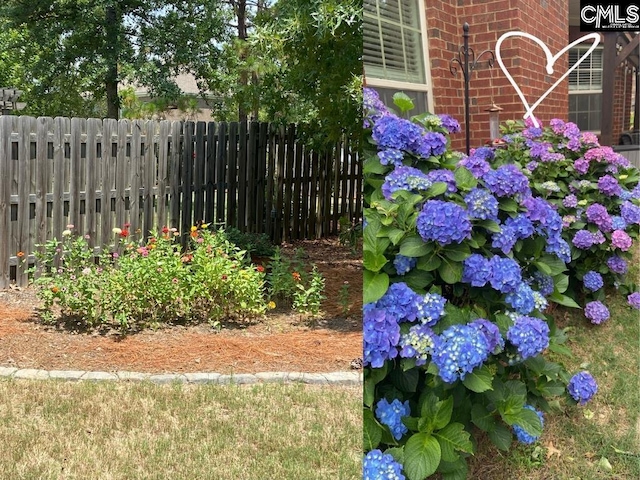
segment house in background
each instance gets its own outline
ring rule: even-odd
[[[585,33],[579,31],[580,0],[364,0],[364,50],[363,55],[366,84],[378,91],[385,103],[390,104],[393,93],[403,91],[413,98],[418,110],[449,114],[459,120],[464,132],[464,86],[462,72],[452,73],[452,59],[457,56],[463,41],[462,25],[466,22],[470,25],[469,45],[478,56],[485,50],[494,50],[498,37],[509,31],[522,31],[538,36],[554,54]],[[613,32],[602,34],[603,41],[592,54],[537,107],[534,113],[544,124],[554,117],[576,122],[580,128],[600,134],[601,143],[611,145],[618,144],[624,131],[639,127],[638,101],[639,61],[638,33]],[[483,144],[489,139],[489,108],[493,102],[503,109],[500,120],[523,118],[525,110],[514,89],[496,63],[491,69],[487,62],[488,54],[479,58],[479,65],[470,75],[470,126],[472,147]],[[529,103],[533,103],[588,49],[588,45],[578,45],[557,61],[552,75],[546,74],[544,51],[529,40],[515,37],[505,40],[500,53],[506,67],[523,92]],[[462,134],[452,137],[453,148],[463,150],[465,141]],[[637,142],[637,135],[629,135],[627,139]]]

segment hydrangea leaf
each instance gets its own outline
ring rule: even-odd
[[[373,450],[378,446],[382,439],[382,434],[383,428],[376,420],[372,411],[365,408],[363,412],[363,442],[365,451]]]
[[[409,480],[423,480],[434,473],[437,469],[441,460],[441,448],[439,442],[431,435],[424,433],[417,433],[410,437],[405,446],[404,452],[405,456],[404,469]]]
[[[493,389],[492,384],[493,376],[487,366],[483,366],[478,368],[467,374],[463,380],[465,387],[474,392],[481,393]]]
[[[459,167],[454,171],[454,176],[457,187],[461,190],[470,190],[477,186],[478,181],[468,169],[464,167]]]
[[[571,298],[565,295],[558,292],[554,292],[549,298],[553,302],[567,307],[574,308],[581,308],[579,304],[578,304]]]
[[[393,96],[393,103],[399,108],[402,113],[409,111],[415,108],[414,104],[412,100],[409,96],[402,92],[396,92]]]
[[[393,245],[397,245],[401,241],[405,234],[405,231],[392,226],[383,226],[377,234],[377,238],[384,237],[389,239]]]
[[[364,160],[363,165],[363,172],[365,175],[370,174],[378,174],[380,175],[385,174],[389,167],[381,164],[379,159],[376,155],[370,156]]]
[[[564,274],[559,274],[554,276],[554,282],[556,290],[560,293],[564,293],[568,289],[569,283],[569,276]]]
[[[500,233],[502,229],[498,223],[492,220],[483,220],[479,222],[478,221],[478,225],[493,233]]]
[[[417,265],[417,269],[429,272],[437,269],[441,265],[442,261],[440,257],[434,252],[430,253],[432,254],[421,257],[418,261]]]
[[[487,433],[490,439],[497,448],[504,451],[508,451],[511,445],[513,440],[513,436],[510,430],[504,425],[499,423],[495,427],[495,428]]]
[[[387,258],[382,254],[377,254],[373,252],[369,251],[363,251],[363,267],[372,272],[377,272],[381,270],[388,262]]]
[[[441,276],[442,280],[449,284],[454,284],[461,281],[462,278],[463,266],[461,263],[452,262],[447,259],[442,259],[443,263],[438,267],[438,272]]]
[[[363,298],[363,303],[373,303],[380,299],[386,292],[389,286],[389,276],[383,272],[374,273],[364,269],[363,276],[363,281],[364,285]]]
[[[533,262],[533,265],[537,267],[539,271],[540,271],[546,275],[551,275],[552,270],[550,266],[545,263],[540,261],[535,261],[537,262]]]
[[[405,238],[400,245],[400,254],[409,257],[422,257],[427,255],[433,251],[434,247],[433,243],[428,243],[423,240],[420,236],[416,235],[412,235]]]
[[[499,202],[499,206],[500,210],[502,210],[506,212],[514,212],[512,213],[518,212],[519,208],[517,202],[509,198],[502,198]]]
[[[527,408],[523,408],[517,413],[508,415],[507,418],[503,415],[505,422],[511,425],[517,425],[523,428],[530,436],[539,437],[542,433],[542,424],[536,412]]]
[[[433,434],[440,444],[442,460],[450,462],[455,462],[459,457],[457,452],[473,453],[473,446],[470,440],[470,434],[466,431],[461,423],[450,423],[447,426]]]
[[[468,473],[468,467],[465,459],[460,458],[455,462],[451,462],[441,461],[438,471],[441,475],[443,480],[466,480]]]
[[[393,457],[395,461],[401,464],[404,464],[404,449],[401,447],[395,447],[385,450],[385,454],[389,454]]]
[[[404,371],[400,369],[395,369],[390,373],[389,377],[394,386],[401,391],[406,392],[411,392],[411,393],[416,391],[419,379],[419,374],[418,369],[415,368],[410,370]]]
[[[477,403],[472,406],[471,412],[471,419],[472,423],[482,430],[486,432],[490,432],[494,429],[496,424],[496,420],[492,412],[488,411],[483,405]]]
[[[425,195],[425,198],[432,198],[443,194],[447,191],[448,185],[444,182],[436,182],[432,184],[432,185],[427,191]]]

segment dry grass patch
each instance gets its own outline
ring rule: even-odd
[[[3,478],[20,479],[248,479],[268,478],[289,479],[356,479],[361,477],[361,389],[357,387],[324,387],[270,384],[250,386],[230,385],[193,386],[189,385],[158,386],[149,384],[36,382],[0,380],[0,443],[3,447],[0,463]]]

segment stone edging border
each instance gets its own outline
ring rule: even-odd
[[[264,372],[253,374],[236,374],[224,375],[212,372],[205,372],[178,374],[154,374],[124,371],[110,372],[74,370],[57,370],[21,369],[10,367],[0,367],[0,378],[40,380],[51,379],[70,381],[123,381],[148,382],[156,384],[172,384],[176,383],[191,384],[247,384],[270,383],[298,383],[320,385],[358,385],[362,383],[363,374],[357,371],[347,372],[314,373],[292,372]]]

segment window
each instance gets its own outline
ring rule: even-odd
[[[403,91],[413,99],[418,111],[427,111],[429,100],[428,78],[424,28],[424,6],[421,0],[364,0],[364,23],[363,28],[364,40],[363,59],[367,85],[377,90],[384,102],[388,105],[392,95],[398,91]]]
[[[569,120],[577,124],[581,130],[594,131],[600,131],[601,105],[602,101],[603,49],[597,47],[569,76]],[[573,66],[587,51],[588,47],[577,47],[571,49],[569,53],[569,67]]]

